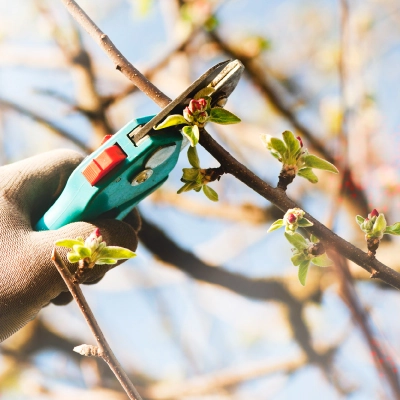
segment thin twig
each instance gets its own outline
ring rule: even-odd
[[[223,166],[225,171],[231,174],[286,213],[287,209],[298,207],[282,190],[270,186],[232,156],[221,146],[203,129],[200,139],[200,144]],[[100,45],[117,65],[123,65],[123,72],[129,79],[134,78],[135,84],[160,107],[165,107],[171,100],[164,94],[157,89],[135,68],[125,58],[106,36],[73,0],[62,0],[72,15]],[[400,290],[400,274],[377,260],[370,257],[364,252],[337,235],[306,212],[306,217],[315,225],[307,229],[325,243],[327,249],[331,248],[357,264],[369,272],[377,271],[381,280]]]
[[[127,77],[131,81],[143,92],[157,104],[165,106],[170,102],[170,99],[157,88],[139,71],[129,62],[115,46],[108,36],[102,32],[99,28],[79,6],[74,0],[61,0],[74,18],[89,34],[100,46],[107,54],[114,63],[117,69]]]
[[[73,282],[73,277],[56,250],[54,248],[52,255],[52,260],[54,264],[59,272],[82,313],[94,336],[101,351],[100,356],[108,365],[117,378],[118,380],[130,399],[135,400],[142,400],[142,399],[115,356],[112,351],[101,330],[80,288],[79,284]]]

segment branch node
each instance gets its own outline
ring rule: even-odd
[[[73,348],[73,351],[78,353],[79,354],[84,356],[88,356],[103,357],[104,352],[97,346],[91,345],[83,344]]]
[[[376,269],[371,269],[372,272],[370,276],[370,279],[375,279],[380,277],[380,271],[374,270]]]

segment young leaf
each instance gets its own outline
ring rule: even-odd
[[[80,261],[81,260],[81,256],[80,258],[79,254],[72,252],[71,252],[67,254],[67,258],[70,263],[75,263]]]
[[[324,170],[335,173],[336,173],[340,172],[338,170],[333,164],[314,155],[307,155],[303,157],[303,160],[306,166],[309,167]]]
[[[302,254],[297,254],[291,257],[291,261],[294,266],[299,266],[302,261],[304,261],[304,255]]]
[[[218,195],[213,189],[206,185],[203,185],[203,191],[204,193],[210,200],[215,202],[218,201]]]
[[[385,234],[400,235],[400,222],[398,222],[392,225],[388,226],[387,227],[384,232]]]
[[[285,232],[285,236],[286,238],[289,242],[291,244],[297,249],[299,250],[303,250],[307,248],[308,246],[306,239],[300,234],[296,232],[295,232],[292,234]]]
[[[188,125],[188,121],[181,115],[175,114],[177,115],[171,115],[166,118],[163,122],[153,128],[154,130],[158,130],[173,126],[180,125],[185,124],[183,125]]]
[[[100,253],[99,255],[101,259],[106,258],[104,259],[110,258],[118,260],[125,259],[129,259],[135,257],[136,255],[134,252],[128,249],[122,247],[114,246],[106,246],[108,247],[103,248]]]
[[[333,264],[333,262],[325,253],[312,259],[311,262],[317,266],[321,267],[325,267],[332,266]]]
[[[215,92],[215,89],[211,87],[205,87],[195,94],[194,99],[197,100],[201,98],[207,97],[211,95],[211,94]]]
[[[192,166],[193,167],[199,169],[200,167],[200,162],[197,151],[196,147],[192,147],[190,146],[187,153],[188,158],[189,162]]]
[[[307,275],[310,262],[311,261],[306,260],[302,262],[301,262],[299,266],[298,275],[299,280],[302,285],[305,286],[306,280]]]
[[[102,259],[98,259],[96,262],[97,265],[106,265],[104,264],[110,265],[118,263],[116,262],[118,261],[114,259],[100,258]]]
[[[194,126],[189,125],[182,128],[182,133],[188,138],[190,142],[192,147],[196,146],[198,142],[199,138],[199,129],[197,125],[192,125]]]
[[[282,133],[284,141],[285,142],[288,149],[291,154],[294,155],[301,147],[300,142],[299,142],[291,131],[286,131]]]
[[[285,155],[287,148],[283,141],[277,138],[271,138],[270,140],[270,144],[272,148],[282,155]]]
[[[267,233],[271,232],[280,228],[283,226],[284,226],[284,221],[283,219],[279,219],[275,221],[268,230]]]
[[[316,183],[318,182],[318,178],[314,173],[311,168],[307,167],[309,168],[302,168],[298,171],[297,175],[302,177],[306,179],[312,183]]]
[[[306,227],[313,226],[313,223],[307,219],[305,218],[300,218],[302,219],[298,220],[298,226],[301,227]]]
[[[83,245],[84,243],[85,242],[80,240],[66,239],[62,239],[55,242],[56,247],[57,246],[70,248],[72,249],[74,245]]]
[[[385,230],[387,226],[386,220],[384,214],[380,213],[375,222],[373,226],[373,233],[379,233],[385,231]]]
[[[197,179],[200,173],[200,170],[195,168],[184,168],[183,167],[182,172],[183,170],[182,181],[187,182],[197,181]]]
[[[361,225],[365,220],[362,216],[358,215],[356,217],[356,222],[359,224],[357,225]]]
[[[238,117],[232,113],[222,108],[216,107],[217,108],[212,108],[211,111],[209,121],[212,122],[220,124],[233,124],[241,122],[240,118]]]
[[[74,252],[79,255],[82,259],[87,257],[91,257],[91,250],[88,248],[82,245],[74,245],[73,248]]]
[[[319,241],[319,239],[315,236],[312,234],[310,237],[310,241],[313,243],[318,243]]]
[[[196,182],[187,182],[189,183],[185,183],[177,192],[177,194],[178,194],[189,191],[193,189],[196,190],[196,187],[200,185]],[[201,189],[201,184],[200,187]]]

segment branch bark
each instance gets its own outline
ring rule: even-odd
[[[99,356],[106,362],[118,380],[130,399],[135,400],[142,400],[142,399],[115,356],[104,336],[82,292],[78,283],[73,283],[73,278],[71,274],[56,250],[54,248],[52,256],[52,260],[77,304],[93,334],[100,350]]]

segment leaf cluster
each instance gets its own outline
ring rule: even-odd
[[[183,168],[183,175],[181,180],[185,184],[178,190],[178,194],[192,190],[198,192],[202,189],[204,193],[211,201],[218,201],[218,195],[213,189],[208,186],[209,181],[207,177],[206,170],[200,168],[200,161],[198,155],[196,147],[189,147],[187,155],[189,162],[192,166],[192,168]]]
[[[294,169],[297,175],[302,177],[313,183],[317,183],[318,179],[313,170],[314,169],[324,170],[335,173],[338,173],[337,168],[329,162],[321,158],[311,154],[309,154],[307,149],[303,148],[301,139],[295,137],[291,131],[285,131],[282,135],[284,140],[267,135],[263,135],[262,138],[263,142],[274,157],[283,164],[284,169],[289,168]]]

